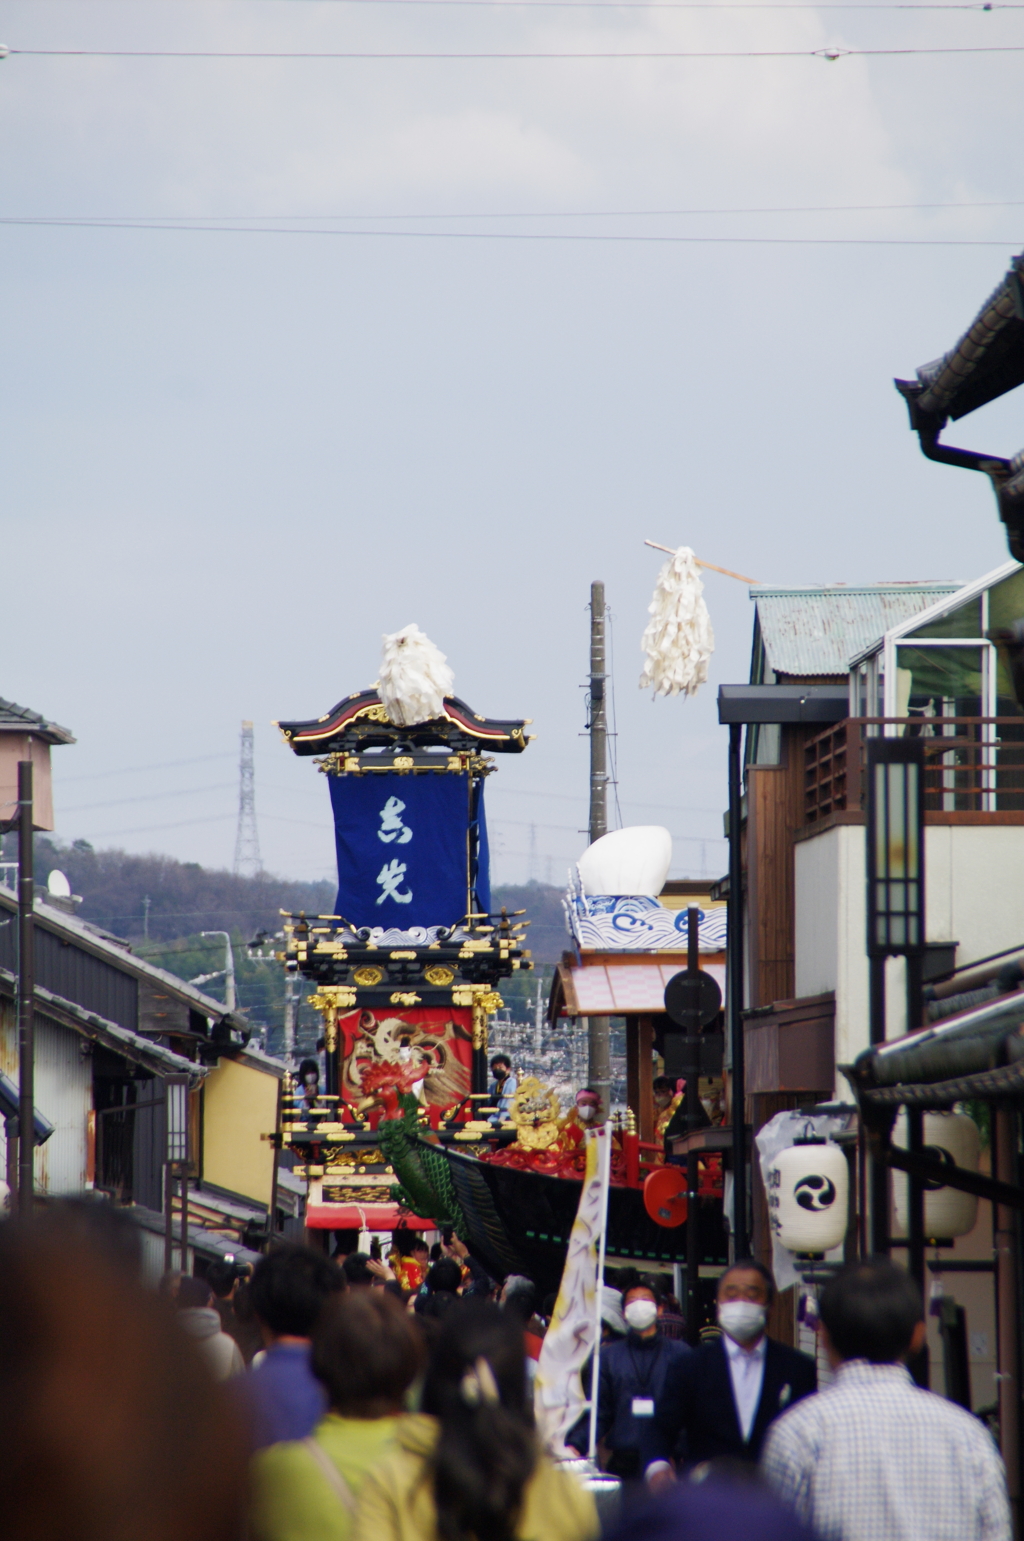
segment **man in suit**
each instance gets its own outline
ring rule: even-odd
[[[767,1314],[775,1294],[774,1280],[768,1269],[753,1259],[738,1260],[721,1276],[717,1294],[717,1314],[722,1336],[700,1348],[682,1364],[676,1388],[677,1400],[667,1415],[686,1434],[688,1462],[696,1463],[723,1457],[756,1463],[769,1424],[788,1407],[816,1390],[816,1365],[812,1358],[766,1336]]]

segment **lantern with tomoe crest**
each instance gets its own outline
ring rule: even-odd
[[[809,1134],[776,1154],[768,1172],[768,1203],[770,1227],[781,1245],[800,1256],[821,1257],[843,1241],[847,1227],[849,1174],[846,1157],[835,1143]]]
[[[981,1152],[980,1130],[974,1120],[964,1113],[939,1111],[929,1111],[923,1117],[924,1154],[931,1159],[972,1172],[978,1172]],[[977,1220],[978,1202],[977,1196],[929,1180],[925,1185],[924,1206],[924,1232],[926,1240],[947,1243],[972,1231]],[[893,1173],[893,1193],[895,1216],[894,1235],[902,1237],[907,1234],[908,1205],[906,1177],[900,1173]],[[906,1115],[900,1114],[893,1133],[893,1142],[897,1147],[907,1148]]]

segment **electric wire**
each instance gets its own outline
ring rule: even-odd
[[[832,246],[927,248],[1004,248],[1015,243],[1016,238],[844,237],[697,235],[550,232],[389,230],[337,230],[311,227],[197,226],[161,223],[107,222],[76,218],[46,219],[2,216],[0,226],[34,228],[80,228],[107,231],[128,230],[198,234],[224,233],[235,235],[311,236],[347,239],[466,241],[535,243],[546,242],[597,244],[693,245]]]
[[[10,48],[5,51],[13,57],[233,60],[380,61],[511,61],[647,60],[820,59],[831,62],[847,57],[893,57],[986,54],[1014,54],[1024,52],[1024,45],[985,44],[919,47],[855,48],[836,46],[809,49],[743,50],[702,50],[424,51],[190,50],[120,49],[50,49]]]

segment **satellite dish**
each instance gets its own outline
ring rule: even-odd
[[[51,896],[59,898],[72,898],[72,891],[68,880],[64,873],[57,869],[52,869],[47,880],[47,890]]]
[[[687,1219],[688,1207],[686,1173],[676,1165],[666,1165],[653,1170],[645,1180],[643,1188],[643,1202],[648,1215],[657,1225],[667,1228],[677,1227]]]
[[[660,826],[633,826],[611,832],[591,844],[579,859],[578,867],[584,894],[591,895],[644,896],[656,898],[662,891],[672,859],[672,839],[668,830]]]

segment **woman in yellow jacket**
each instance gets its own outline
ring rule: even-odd
[[[363,1481],[351,1541],[594,1541],[600,1529],[593,1500],[576,1479],[559,1469],[541,1450],[533,1426],[526,1385],[523,1337],[520,1321],[487,1303],[469,1300],[447,1314],[427,1373],[422,1396],[423,1414],[407,1417],[397,1428],[393,1446]]]
[[[359,1488],[366,1473],[389,1448],[403,1422],[403,1401],[424,1360],[424,1345],[418,1327],[393,1297],[375,1289],[350,1289],[330,1300],[313,1338],[312,1367],[330,1395],[330,1409],[307,1440],[274,1444],[255,1455],[250,1469],[250,1541],[349,1541]]]

